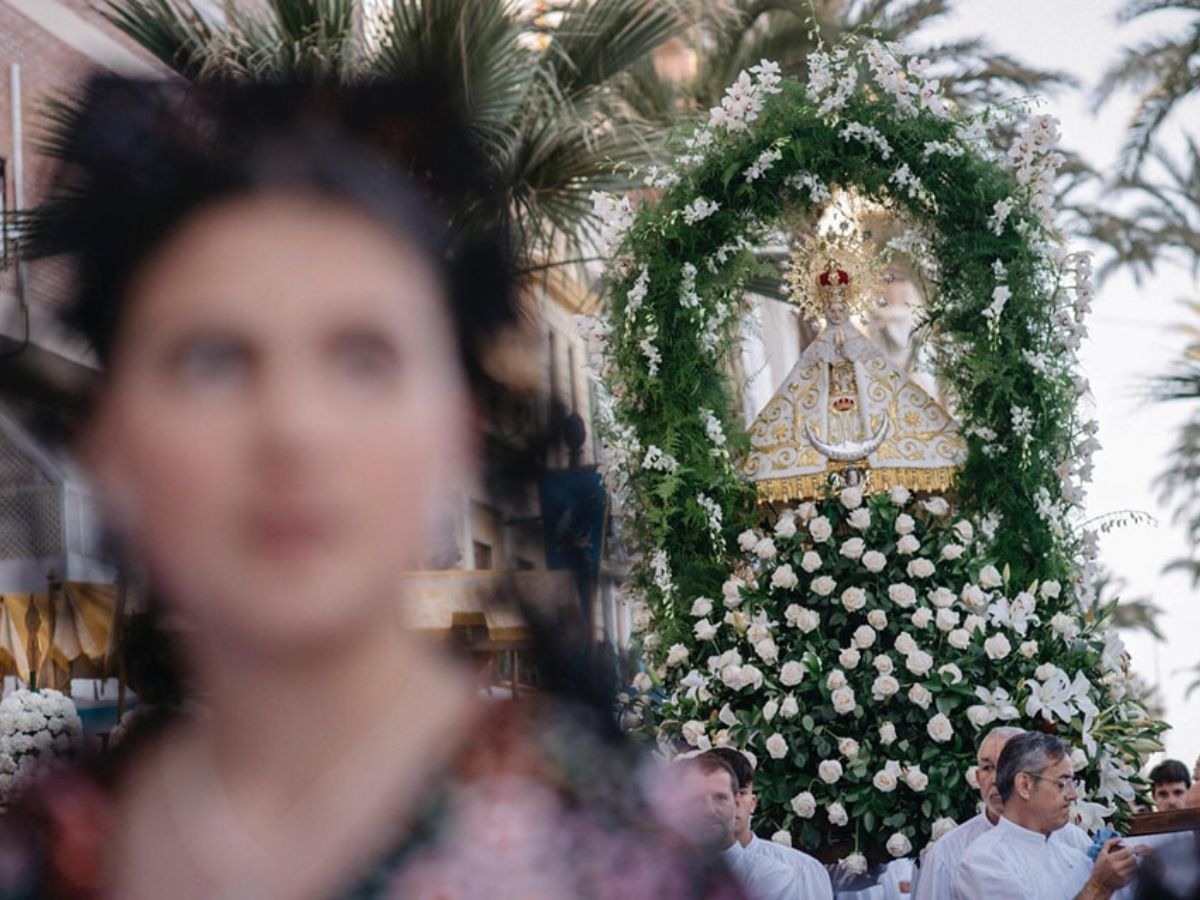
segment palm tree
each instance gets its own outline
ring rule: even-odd
[[[230,4],[224,21],[214,20],[189,0],[105,0],[98,13],[173,71],[188,79],[209,75],[228,77],[301,76],[344,83],[371,76],[435,72],[451,87],[446,102],[463,110],[471,130],[494,163],[496,179],[507,201],[505,212],[516,234],[521,268],[528,271],[584,257],[593,220],[590,192],[632,187],[630,168],[649,157],[654,134],[616,88],[621,75],[686,26],[673,0],[648,4],[640,0],[566,0],[558,5],[559,21],[551,28],[510,0],[392,0],[372,23],[370,40],[362,32],[367,9],[362,0],[266,0],[258,12],[244,12]],[[51,105],[45,149],[54,155],[75,111],[70,99]],[[35,210],[27,225],[27,248],[37,253],[38,215]]]
[[[1117,59],[1107,70],[1094,92],[1094,108],[1098,108],[1118,89],[1125,88],[1136,91],[1138,98],[1121,157],[1121,168],[1126,175],[1137,174],[1150,154],[1159,131],[1187,98],[1195,96],[1200,88],[1200,0],[1126,0],[1118,14],[1119,21],[1130,22],[1164,12],[1189,13],[1192,19],[1182,26],[1136,45],[1125,48]]]

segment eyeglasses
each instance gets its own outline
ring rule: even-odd
[[[1083,784],[1081,779],[1065,776],[1054,778],[1031,772],[1023,772],[1027,775],[1032,778],[1049,781],[1057,785],[1060,791],[1064,796],[1073,790],[1077,793],[1081,791]]]

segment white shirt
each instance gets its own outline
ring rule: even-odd
[[[1091,861],[1072,834],[1050,840],[1043,834],[1025,829],[1002,816],[996,827],[979,836],[970,844],[955,871],[952,897],[956,900],[1073,900],[1087,881],[1091,868]]]
[[[725,864],[746,893],[748,900],[798,900],[802,897],[795,873],[791,868],[771,856],[759,853],[752,854],[736,840],[722,854]]]
[[[913,900],[953,900],[953,877],[958,864],[971,844],[979,837],[994,827],[983,812],[954,828],[931,845],[925,852],[918,871]]]
[[[800,895],[805,900],[832,900],[833,895],[830,877],[824,866],[814,858],[796,849],[772,841],[768,841],[752,835],[750,842],[745,848],[746,852],[752,856],[761,855],[769,857],[791,868],[794,873]]]

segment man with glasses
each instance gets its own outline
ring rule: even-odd
[[[1118,839],[1106,842],[1094,864],[1076,843],[1051,837],[1068,825],[1071,805],[1078,797],[1078,787],[1066,745],[1054,736],[1032,732],[1011,738],[998,758],[995,786],[1001,801],[1001,815],[996,827],[978,837],[968,849],[955,870],[953,896],[956,900],[1108,900],[1136,874],[1138,856],[1146,847],[1124,848]]]

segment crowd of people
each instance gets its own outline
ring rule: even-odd
[[[988,731],[978,745],[976,775],[982,811],[935,840],[915,861],[899,859],[874,874],[886,900],[1077,900],[1193,897],[1200,888],[1200,873],[1195,862],[1195,832],[1184,831],[1127,839],[1101,831],[1094,839],[1070,819],[1079,790],[1067,745],[1055,736],[1004,726]],[[751,900],[831,900],[840,871],[799,850],[755,836],[751,822],[756,808],[753,760],[739,751],[724,747],[680,757],[670,766],[671,781],[681,801],[674,806],[686,820],[679,824],[712,853],[719,854]],[[1149,774],[1156,811],[1181,810],[1197,802],[1199,790],[1186,766],[1175,759],[1159,763]]]

